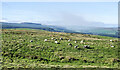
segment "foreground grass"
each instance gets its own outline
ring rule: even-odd
[[[12,67],[17,68],[21,67],[22,68],[49,68],[53,67],[62,68],[92,68],[118,68],[118,67],[120,60],[119,58],[118,60],[118,39],[116,38],[101,36],[94,35],[80,34],[68,33],[50,32],[41,30],[29,29],[4,29],[2,33],[2,39],[3,37],[2,44],[2,49],[3,63],[3,67],[12,68]],[[50,38],[56,38],[59,43],[60,41],[60,44],[53,43],[56,42]],[[90,49],[89,49],[82,47],[85,45],[90,45]],[[48,39],[48,42],[44,42],[44,39]],[[72,47],[67,44],[70,43],[72,43]],[[77,45],[78,45],[78,49],[73,47]],[[71,39],[71,41],[69,43],[67,39]],[[59,40],[62,36],[63,40]],[[81,40],[84,40],[83,44],[82,42],[81,44]],[[116,47],[111,47],[111,45],[115,46]],[[34,42],[29,42],[32,40]],[[73,42],[76,41],[77,41],[77,43]],[[109,41],[112,40],[112,42]]]

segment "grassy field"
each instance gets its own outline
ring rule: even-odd
[[[28,29],[3,29],[2,32],[2,49],[3,63],[2,67],[13,68],[50,68],[54,67],[59,68],[118,68],[119,62],[120,64],[120,59],[118,59],[118,39],[116,38],[101,36],[95,35],[81,34],[69,33],[51,32],[42,30]],[[91,48],[86,48],[82,47],[85,45],[89,45],[90,47]],[[55,41],[54,39],[56,39],[60,44],[56,44]],[[68,45],[70,42],[72,45],[73,46]],[[75,46],[78,45],[78,47],[77,48],[73,47]],[[47,41],[46,42],[43,40],[47,39]],[[60,40],[60,38],[63,38],[63,40]],[[67,41],[70,39],[71,39],[71,41]],[[111,45],[113,46],[115,47],[111,47]],[[84,40],[83,41],[83,42],[80,41]],[[55,38],[53,39],[50,38]],[[76,40],[76,44],[75,42]],[[111,40],[113,41],[110,41]]]

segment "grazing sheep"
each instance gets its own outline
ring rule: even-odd
[[[77,43],[77,41],[74,42]]]
[[[54,40],[54,38],[50,38],[53,40]]]
[[[30,40],[30,42],[33,42],[33,40]]]
[[[47,42],[49,40],[45,39],[44,42]]]
[[[70,39],[69,39],[68,42],[72,40]]]
[[[85,45],[82,47],[86,48],[90,48],[90,46],[89,45]]]
[[[111,43],[113,40],[110,40]]]
[[[63,40],[63,38],[60,38],[60,40]]]
[[[66,57],[62,56],[59,56],[60,60],[64,59]]]
[[[116,47],[112,45],[111,45],[111,47]]]
[[[82,39],[80,43],[83,43],[84,41]]]
[[[76,48],[79,46],[77,45],[75,46],[73,47]]]
[[[68,45],[72,46],[71,42],[70,44],[69,42]]]
[[[55,41],[56,44],[61,44],[57,41]]]

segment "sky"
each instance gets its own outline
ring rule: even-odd
[[[3,2],[118,2],[120,0],[0,0]]]
[[[82,23],[86,24],[93,23],[98,23],[96,22],[103,24],[118,24],[118,2],[2,2],[2,20],[0,21],[17,22],[34,22],[46,24],[61,25],[65,24],[76,25]]]

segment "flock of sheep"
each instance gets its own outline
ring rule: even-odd
[[[113,40],[110,40],[110,42],[113,42]],[[112,45],[111,45],[111,47],[116,47]]]
[[[52,38],[50,39],[54,40],[56,44],[60,44],[61,43],[56,40],[58,39]],[[90,48],[90,46],[89,45],[85,45],[82,47],[86,48]],[[68,43],[68,45],[72,47],[73,46],[72,43]],[[47,42],[48,40],[49,39],[44,39],[44,42]],[[78,45],[77,45],[75,46],[74,47],[74,48],[78,48]],[[84,41],[82,39],[80,43],[83,43]],[[72,39],[68,39],[68,42],[72,41],[70,40]],[[60,38],[60,40],[63,40],[63,38]],[[73,42],[77,43],[77,41],[75,41]]]
[[[60,42],[56,41],[58,40],[54,38],[50,38],[55,41],[56,44],[60,44]],[[89,45],[85,45],[82,47],[86,48],[90,48],[90,46]],[[68,45],[72,47],[73,46],[72,43],[68,43]],[[48,39],[44,39],[44,42],[48,42],[49,40]],[[82,39],[80,43],[83,43],[85,41],[83,40]],[[65,39],[61,38],[60,37],[60,41]],[[75,46],[73,47],[76,48],[79,46],[77,45]],[[68,39],[68,42],[72,41],[70,40],[72,39]],[[30,40],[30,42],[33,42],[33,40]],[[110,42],[113,42],[113,40],[110,40]],[[74,41],[74,43],[77,43],[77,41]],[[111,45],[111,47],[116,47],[112,45]]]

